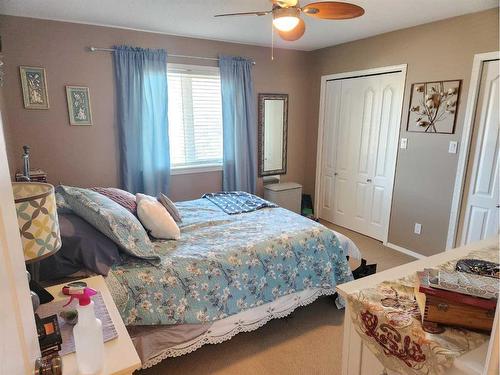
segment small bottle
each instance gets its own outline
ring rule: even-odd
[[[103,354],[104,346],[102,328],[102,322],[96,318],[94,310],[94,303],[91,299],[91,296],[95,295],[96,291],[87,287],[83,288],[79,287],[74,288],[70,287],[63,292],[71,297],[69,301],[65,306],[69,305],[76,297],[80,302],[77,308],[78,314],[78,322],[73,329],[73,333],[74,337],[77,363],[79,371],[81,375],[99,374],[103,367]]]

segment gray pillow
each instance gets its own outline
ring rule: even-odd
[[[58,215],[62,245],[60,249],[53,255],[44,259],[39,262],[39,280],[44,281],[59,279],[66,277],[83,270],[88,270],[96,274],[107,276],[109,270],[112,265],[120,261],[120,258],[118,246],[111,240],[77,215],[64,213]]]
[[[164,194],[162,193],[161,192],[158,198],[159,202],[165,207],[174,220],[178,223],[182,222],[182,218],[177,208],[173,202]]]
[[[154,247],[142,225],[132,213],[117,203],[101,194],[87,189],[65,186],[61,186],[60,192],[65,200],[69,205],[74,213],[83,218],[95,228],[112,240],[123,250],[130,255],[153,261],[158,261],[161,259],[154,253]]]

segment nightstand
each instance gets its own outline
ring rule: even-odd
[[[124,324],[111,296],[103,277],[101,276],[90,277],[80,281],[85,281],[89,287],[101,292],[104,301],[118,334],[117,338],[104,343],[104,366],[102,374],[111,375],[111,374],[120,375],[132,374],[133,372],[141,367],[141,362]],[[75,352],[62,357],[63,363],[63,375],[77,375],[78,373]],[[59,284],[45,289],[54,296],[55,300],[68,299],[62,292],[62,287],[67,284]]]

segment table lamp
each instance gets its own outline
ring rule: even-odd
[[[13,182],[12,185],[17,215],[24,255],[25,263],[31,266],[31,277],[35,280],[30,280],[30,289],[38,294],[42,303],[50,301],[54,298],[40,286],[36,282],[38,278],[38,268],[36,262],[52,255],[60,249],[62,242],[61,242],[56,203],[54,191],[54,187],[50,184],[33,182]],[[35,302],[36,298],[32,295],[35,310],[37,306]]]

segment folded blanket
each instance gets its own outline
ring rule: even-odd
[[[230,215],[251,212],[260,209],[269,207],[270,208],[275,208],[279,206],[247,192],[234,191],[230,192],[207,193],[201,197],[207,199],[219,207],[226,213]]]

